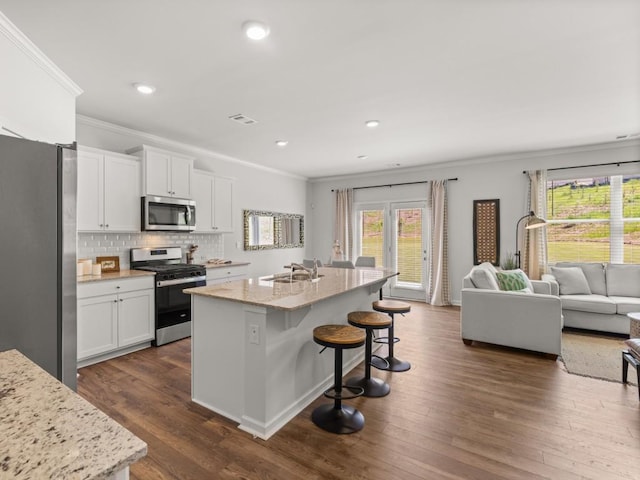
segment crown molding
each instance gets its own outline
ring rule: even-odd
[[[251,168],[308,182],[308,178],[243,160],[206,149],[181,142],[169,139],[153,134],[137,130],[79,114],[76,114],[76,120],[77,124],[82,124],[121,135],[139,137],[143,141],[149,142],[155,145],[160,145],[164,148],[175,149],[206,157],[238,164]]]
[[[605,150],[609,150],[636,147],[640,148],[640,139],[635,138],[608,142],[530,151],[491,155],[473,158],[457,159],[446,161],[417,165],[401,168],[394,168],[334,176],[318,177],[309,179],[309,183],[320,183],[334,181],[352,180],[354,178],[363,177],[372,178],[388,176],[392,174],[423,173],[427,170],[454,168],[492,163],[543,158],[559,155],[563,155]]]
[[[24,54],[68,91],[68,92],[77,97],[84,91],[60,69],[0,11],[0,32],[19,48]]]

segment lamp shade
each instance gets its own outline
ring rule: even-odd
[[[545,226],[547,222],[543,219],[537,216],[532,212],[531,212],[526,223],[526,229],[532,229],[539,228]]]

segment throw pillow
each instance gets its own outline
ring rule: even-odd
[[[482,289],[499,290],[498,282],[497,281],[495,272],[492,272],[487,269],[478,267],[473,268],[471,272],[471,279],[476,288]]]
[[[591,291],[585,275],[582,269],[578,267],[556,267],[552,266],[551,270],[559,285],[559,294],[564,295],[583,294],[590,295]]]
[[[607,295],[611,296],[640,297],[640,266],[628,264],[608,264],[606,268],[607,290]]]
[[[522,290],[529,287],[528,286],[524,272],[517,270],[511,271],[498,271],[496,274],[501,291],[517,291]]]

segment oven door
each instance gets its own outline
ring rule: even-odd
[[[152,196],[142,197],[142,229],[146,231],[191,231],[195,229],[196,221],[195,201],[191,200]]]
[[[191,296],[182,292],[184,289],[206,285],[206,277],[196,277],[187,279],[173,280],[162,282],[157,282],[156,291],[156,330],[191,321]]]

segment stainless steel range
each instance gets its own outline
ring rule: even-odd
[[[183,289],[206,285],[206,268],[202,265],[185,264],[181,263],[182,251],[180,247],[152,247],[132,249],[130,253],[131,268],[156,272],[155,302],[156,306],[156,337],[153,344],[159,346],[191,335],[191,299],[189,295],[183,293]]]

